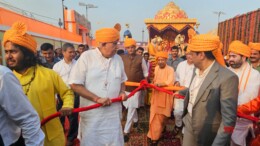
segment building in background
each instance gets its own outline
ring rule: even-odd
[[[80,15],[77,11],[73,10],[71,10],[65,9],[64,13],[65,19],[65,28],[66,30],[75,34],[81,35],[82,37],[82,43],[85,44],[91,45],[91,42],[92,36],[90,36],[91,25],[90,21],[88,21],[84,15]]]
[[[4,32],[11,27],[14,22],[19,21],[23,22],[27,25],[28,33],[30,34],[36,39],[37,43],[37,49],[40,50],[39,47],[40,47],[42,43],[49,43],[53,44],[55,48],[61,47],[65,42],[71,43],[75,45],[76,48],[78,44],[86,44],[91,45],[91,39],[89,35],[91,24],[90,22],[86,20],[86,18],[82,15],[73,10],[66,10],[66,8],[64,12],[65,22],[65,30],[62,26],[64,22],[58,22],[61,24],[60,27],[55,26],[35,19],[33,17],[25,16],[24,15],[7,9],[2,7],[0,7],[0,42],[3,42],[2,41]],[[4,62],[2,44],[0,43],[0,47],[1,51],[0,55],[1,59],[1,64]]]

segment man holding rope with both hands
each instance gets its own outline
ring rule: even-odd
[[[98,48],[84,52],[77,62],[72,70],[69,82],[72,89],[80,95],[80,107],[88,106],[96,103],[103,104],[103,107],[80,113],[80,119],[78,136],[80,140],[81,145],[86,146],[111,145],[120,146],[124,145],[123,134],[121,124],[122,106],[120,102],[114,103],[111,106],[111,98],[115,97],[122,96],[122,100],[126,100],[125,87],[124,83],[127,79],[126,75],[124,71],[124,66],[121,57],[116,54],[117,44],[120,38],[119,31],[113,28],[104,28],[96,31],[96,40],[98,43]]]
[[[234,40],[229,46],[229,62],[230,66],[229,69],[235,73],[239,78],[239,82],[238,89],[239,89],[238,96],[238,105],[241,105],[246,103],[254,99],[258,94],[260,87],[260,75],[258,71],[254,69],[253,68],[247,61],[247,58],[249,58],[251,54],[251,48],[246,45],[241,42],[242,41]],[[242,118],[237,118],[236,125],[232,134],[232,139],[231,146],[246,146],[246,138],[248,134],[253,128],[253,124],[250,120]],[[252,135],[254,135],[253,132]]]
[[[10,29],[6,31],[3,38],[3,42],[5,53],[5,57],[7,65],[13,72],[18,79],[20,83],[25,94],[36,111],[40,119],[41,120],[54,113],[57,112],[56,107],[56,103],[55,94],[60,94],[63,101],[63,105],[60,110],[61,116],[70,115],[72,112],[74,97],[72,91],[68,88],[59,75],[52,70],[44,67],[40,65],[36,57],[36,53],[37,43],[33,37],[27,33],[27,27],[24,23],[20,22],[16,22]],[[59,119],[57,118],[51,121],[45,125],[41,127],[45,135],[44,146],[54,146],[65,145],[65,138],[63,129]]]

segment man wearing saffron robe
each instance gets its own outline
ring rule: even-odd
[[[5,57],[7,65],[13,72],[20,82],[21,85],[25,94],[37,112],[39,116],[40,120],[42,120],[48,116],[57,112],[56,107],[56,103],[55,94],[60,94],[64,104],[60,111],[62,116],[66,115],[70,115],[73,107],[74,96],[71,90],[68,88],[59,75],[52,70],[44,67],[37,63],[36,52],[37,43],[33,37],[26,33],[27,29],[26,25],[21,22],[15,22],[11,28],[5,32],[3,39],[3,43],[5,51]],[[44,146],[52,146],[65,145],[65,138],[63,129],[61,124],[59,118],[55,118],[43,126],[42,125],[42,129],[46,136],[44,142]]]
[[[97,30],[95,36],[98,43],[98,47],[94,49],[84,52],[78,60],[72,70],[70,76],[69,83],[72,89],[80,95],[80,107],[84,107],[98,103],[103,105],[102,107],[88,111],[80,113],[80,121],[79,126],[78,137],[82,146],[123,146],[124,144],[122,128],[121,124],[122,110],[122,106],[119,102],[111,104],[111,99],[116,97],[121,96],[123,101],[128,99],[125,93],[125,85],[124,83],[127,79],[124,69],[123,63],[121,57],[115,53],[118,47],[117,45],[120,37],[118,30],[111,28],[104,28]]]
[[[173,108],[173,95],[172,95],[162,92],[155,90],[153,90],[151,100],[150,115],[148,136],[152,141],[151,140],[151,145],[157,145],[158,141],[160,138],[165,127],[167,119],[171,116],[172,106]],[[163,87],[173,85],[175,79],[174,74],[174,69],[166,64],[168,56],[167,52],[157,52],[156,57],[158,64],[155,68],[155,74],[153,82],[156,86],[161,87]]]
[[[237,40],[230,43],[229,48],[229,62],[230,66],[229,69],[235,73],[239,78],[239,83],[238,90],[239,88],[238,100],[238,105],[240,105],[248,102],[254,99],[258,94],[260,86],[260,73],[256,70],[247,62],[247,58],[250,57],[251,51],[250,47]],[[236,125],[232,135],[232,146],[245,146],[246,144],[246,137],[248,133],[250,128],[252,128],[253,125],[252,121],[242,118],[237,118]]]
[[[231,71],[226,68],[225,65],[224,59],[221,52],[222,44],[217,36],[205,34],[201,34],[193,37],[190,44],[188,44],[188,49],[191,53],[193,63],[196,68],[195,73],[193,76],[190,87],[187,89],[179,91],[179,94],[186,95],[184,101],[184,112],[183,116],[184,130],[183,146],[224,146],[229,144],[232,131],[235,125],[236,120],[238,85],[238,77]]]

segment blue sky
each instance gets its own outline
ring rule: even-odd
[[[145,30],[144,40],[148,40],[148,35],[144,21],[145,18],[153,18],[157,12],[165,6],[171,0],[64,0],[64,4],[70,9],[74,9],[80,13],[85,15],[86,11],[85,7],[79,6],[79,2],[82,2],[96,5],[98,8],[88,9],[88,17],[92,24],[92,33],[94,34],[95,30],[104,27],[113,27],[115,23],[120,23],[122,26],[121,34],[126,30],[125,23],[131,24],[129,30],[131,31],[133,36],[136,40],[141,41],[142,39],[142,30]],[[226,13],[225,15],[221,15],[220,20],[221,21],[237,16],[237,15],[246,13],[260,8],[260,0],[174,0],[174,3],[186,12],[189,18],[197,18],[200,23],[198,30],[201,33],[205,33],[217,27],[217,22],[218,18],[216,14],[213,14],[213,11],[222,11]],[[24,10],[30,11],[36,19],[40,19],[45,21],[54,25],[58,25],[58,19],[62,17],[62,11],[61,0],[0,0],[1,3],[6,3]],[[38,15],[49,17],[50,18],[45,18]]]

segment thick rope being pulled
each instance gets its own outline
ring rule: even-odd
[[[141,84],[126,97],[130,98],[137,92],[142,89],[151,88],[152,88],[159,91],[164,92],[168,94],[172,95],[175,93],[173,92],[163,88],[158,87],[152,84],[150,84],[145,80],[143,80],[139,83]],[[76,113],[86,111],[93,109],[98,108],[102,106],[102,104],[94,104],[89,106],[78,108],[76,108],[72,110],[72,113]],[[61,116],[61,113],[59,112],[57,112],[45,118],[41,121],[41,126],[45,125],[47,122],[57,117]],[[250,120],[254,122],[258,122],[259,120],[259,118],[251,116],[241,113],[237,113],[237,116],[243,118]],[[121,102],[122,101],[122,97],[120,96],[121,97],[112,98],[111,101],[113,103],[117,102]],[[175,94],[174,98],[184,99],[184,96],[177,94]],[[176,88],[178,89],[176,90],[180,89],[179,90],[183,88]]]
[[[145,80],[143,80],[139,83],[141,84],[126,97],[130,98],[137,92],[142,89],[148,88],[152,88],[156,90],[164,92],[168,94],[173,95],[173,92],[165,89],[163,88],[158,87],[152,84],[150,84]],[[76,113],[86,111],[97,108],[102,106],[102,104],[97,103],[99,104],[94,104],[89,106],[78,108],[73,109],[72,112],[72,113]],[[57,117],[61,116],[61,113],[59,112],[57,112],[45,118],[41,121],[41,126],[45,125],[47,122]],[[122,97],[115,97],[117,98],[112,98],[111,101],[113,103],[117,102],[121,102],[122,101]],[[175,97],[177,98],[181,98],[183,99],[184,97],[180,95]]]

